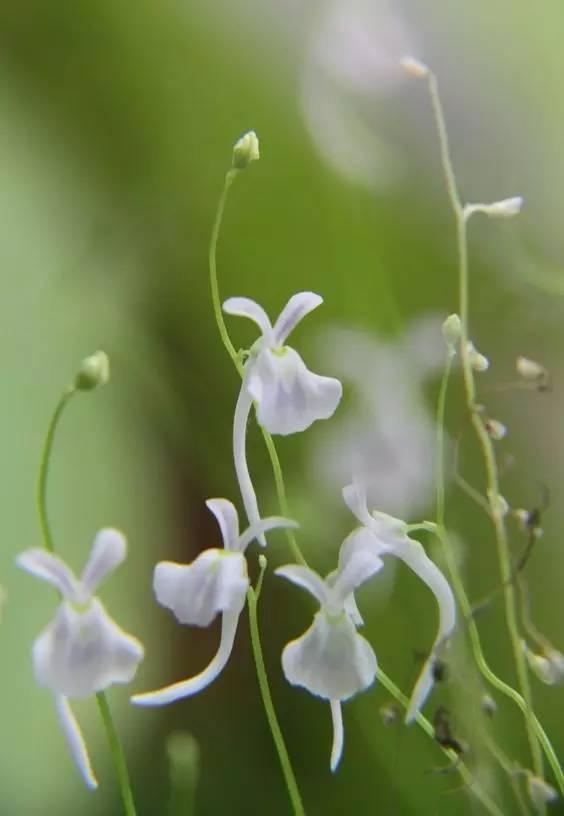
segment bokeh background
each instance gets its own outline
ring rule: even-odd
[[[384,3],[380,0],[185,0],[89,2],[22,0],[0,6],[0,214],[3,542],[0,552],[0,581],[6,593],[1,632],[0,814],[120,814],[120,802],[94,701],[76,706],[102,787],[95,795],[86,792],[67,754],[48,693],[34,686],[30,661],[31,641],[53,613],[53,593],[14,568],[14,554],[40,541],[33,496],[42,442],[54,404],[83,356],[103,347],[112,358],[112,384],[72,402],[58,436],[49,488],[50,510],[59,550],[78,570],[99,527],[118,525],[130,538],[129,560],[101,592],[117,620],[146,643],[146,657],[133,686],[140,691],[198,672],[215,650],[219,631],[180,629],[150,595],[152,566],[161,558],[189,561],[202,549],[218,543],[218,532],[203,500],[224,495],[240,505],[231,460],[231,420],[239,382],[217,336],[209,298],[206,254],[215,208],[234,140],[251,127],[260,135],[262,158],[233,187],[220,240],[219,267],[221,294],[253,296],[274,316],[294,291],[320,291],[326,303],[299,328],[293,341],[320,372],[342,376],[347,394],[335,419],[279,444],[293,515],[300,520],[303,550],[320,571],[332,569],[340,542],[353,526],[339,496],[352,462],[362,462],[380,508],[416,520],[433,515],[433,406],[441,364],[440,321],[457,306],[454,233],[439,167],[437,146],[425,86],[402,75],[397,59],[409,52],[430,63],[439,75],[461,189],[466,200],[489,201],[520,193],[527,203],[519,220],[471,223],[472,335],[493,365],[481,381],[480,398],[511,430],[499,447],[504,492],[512,506],[535,507],[546,484],[552,498],[543,520],[545,532],[527,569],[535,622],[558,648],[562,643],[562,545],[564,266],[561,219],[564,182],[564,13],[560,0],[545,0],[541,9],[521,0]],[[326,704],[284,684],[278,661],[282,646],[308,626],[314,608],[308,598],[269,574],[261,604],[264,645],[278,711],[309,814],[479,814],[454,774],[433,773],[445,757],[418,729],[384,725],[379,711],[390,699],[380,686],[345,705],[346,751],[338,775],[329,774],[330,722]],[[160,711],[131,709],[128,689],[114,688],[109,695],[128,754],[140,815],[170,813],[167,738],[182,730],[197,738],[200,771],[194,809],[182,803],[174,814],[287,814],[289,807],[259,698],[244,617],[233,657],[220,679],[201,696]],[[360,593],[367,631],[384,669],[407,691],[420,670],[417,653],[430,647],[436,622],[434,600],[400,566]],[[441,701],[455,713],[456,732],[471,743],[470,763],[511,815],[517,807],[483,740],[488,729],[525,768],[528,748],[520,716],[503,700],[491,726],[478,710],[482,687],[463,654],[428,705],[429,716]],[[470,596],[478,599],[499,583],[491,531],[481,511],[452,484],[447,517],[457,537]],[[493,602],[480,619],[484,647],[496,671],[512,681],[513,667],[499,602]],[[459,443],[463,475],[480,491],[483,479],[462,412],[457,380],[447,414],[452,450]],[[532,681],[536,707],[560,755],[564,748],[563,691]],[[509,389],[518,353],[540,360],[552,372],[553,388],[545,394]],[[277,512],[271,474],[256,426],[249,432],[249,453],[264,514]],[[247,346],[255,339],[251,325],[231,321],[234,343]],[[270,566],[289,559],[283,536],[271,535]],[[513,525],[512,545],[519,554],[525,542]]]

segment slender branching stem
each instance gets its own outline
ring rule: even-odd
[[[259,686],[265,711],[282,770],[287,790],[295,816],[306,816],[297,783],[275,710],[270,690],[260,639],[258,616],[257,594],[251,586],[247,593],[251,641]]]
[[[487,431],[482,418],[476,407],[474,375],[468,350],[469,302],[467,218],[458,190],[449,147],[448,136],[436,78],[431,72],[429,78],[429,90],[439,138],[442,167],[445,179],[447,191],[455,218],[458,250],[459,312],[461,323],[461,339],[460,348],[466,403],[484,461],[491,515],[494,527],[498,559],[503,586],[506,622],[512,647],[520,692],[519,698],[524,702],[524,715],[534,771],[538,776],[543,777],[543,760],[535,725],[536,720],[532,706],[532,698],[527,667],[518,628],[515,593],[512,581],[511,561],[504,518],[499,509],[500,501],[498,470],[492,441]],[[444,524],[438,524],[444,534]]]
[[[456,762],[456,767],[467,788],[478,800],[483,806],[486,812],[494,816],[503,816],[502,812],[486,791],[480,785],[460,758],[450,749],[440,746],[442,751],[452,762]],[[409,698],[405,695],[401,691],[382,669],[378,666],[377,675],[379,681],[393,698],[406,710],[409,705]],[[421,713],[417,713],[415,719],[416,723],[431,739],[435,740],[435,733],[433,725]]]

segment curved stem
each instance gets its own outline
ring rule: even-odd
[[[244,375],[244,366],[229,336],[222,311],[217,272],[217,245],[224,212],[230,187],[238,174],[237,170],[232,168],[226,175],[223,189],[219,200],[211,235],[208,258],[211,294],[214,313],[221,339],[237,371],[242,379]],[[263,428],[261,428],[263,437],[271,463],[275,482],[278,503],[283,516],[289,517],[289,512],[284,481],[279,459],[272,436]],[[307,564],[292,530],[288,528],[285,532],[289,548],[298,563]]]
[[[476,797],[491,816],[503,816],[502,811],[474,778],[464,763],[451,749],[440,747],[444,754],[452,761],[457,763],[457,769],[461,777],[471,793]],[[403,708],[407,709],[409,705],[409,700],[379,666],[377,672],[378,679],[388,692]],[[415,720],[418,726],[435,742],[435,731],[433,726],[421,713],[416,713]]]
[[[536,730],[528,672],[519,634],[510,557],[504,519],[499,510],[499,481],[493,443],[476,408],[474,375],[470,361],[468,348],[469,298],[467,228],[467,220],[458,190],[449,147],[447,130],[436,78],[431,72],[428,84],[440,144],[441,160],[447,191],[456,222],[458,260],[459,306],[461,325],[461,360],[467,407],[483,457],[485,466],[491,517],[493,522],[505,603],[505,617],[513,652],[519,686],[524,707],[523,711],[534,771],[539,777],[543,777],[543,760]],[[444,534],[444,524],[439,523]],[[474,635],[478,637],[477,628]]]
[[[251,640],[258,682],[267,719],[279,759],[288,793],[295,816],[305,816],[302,800],[274,707],[268,681],[260,640],[258,620],[257,597],[254,589],[250,587],[247,594]]]
[[[114,723],[106,696],[104,692],[97,692],[96,698],[100,714],[103,721],[106,732],[108,742],[116,770],[125,816],[136,816],[136,810],[134,801],[124,752]]]
[[[76,392],[72,386],[64,391],[57,404],[48,428],[43,447],[40,463],[36,497],[38,514],[43,538],[43,545],[49,552],[54,552],[54,542],[48,519],[47,508],[47,483],[53,445],[57,428],[64,411],[69,401]]]

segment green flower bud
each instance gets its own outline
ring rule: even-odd
[[[451,348],[455,347],[460,341],[462,331],[460,317],[456,314],[452,314],[443,322],[442,329],[443,337],[448,347]]]
[[[93,389],[108,382],[110,375],[110,366],[109,359],[105,352],[98,351],[93,354],[85,358],[81,363],[75,379],[74,386],[77,390],[88,391]]]
[[[235,144],[233,150],[232,167],[238,170],[245,170],[253,161],[260,159],[259,146],[259,141],[255,132],[251,130],[244,134]]]

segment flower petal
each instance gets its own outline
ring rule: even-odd
[[[289,643],[285,648],[282,655],[282,665],[285,676],[290,684],[304,687],[312,694],[331,700],[345,700],[373,684],[377,665],[376,658],[371,646],[356,630],[348,615],[343,614],[337,618],[331,618],[322,611],[316,614],[312,625],[301,637]]]
[[[85,742],[77,721],[69,705],[67,698],[62,695],[55,695],[55,704],[60,724],[72,757],[86,784],[91,789],[96,789],[98,785],[95,775],[91,766]]]
[[[24,570],[54,586],[66,600],[74,600],[78,597],[79,589],[79,584],[69,567],[56,555],[42,548],[35,548],[24,551],[16,559],[16,564]]]
[[[260,541],[261,537],[264,537],[264,533],[274,529],[295,529],[299,528],[299,523],[293,520],[282,517],[267,517],[249,527],[241,536],[239,542],[239,548],[243,553],[254,538]]]
[[[322,304],[323,298],[317,294],[310,292],[303,292],[295,294],[291,297],[277,319],[273,329],[274,341],[277,346],[282,346],[289,335],[303,318],[310,312]]]
[[[352,593],[344,599],[343,606],[344,610],[349,616],[356,627],[362,626],[365,624],[357,605],[354,593]],[[334,570],[325,577],[325,581],[328,586],[332,588],[339,574],[339,569]]]
[[[367,504],[367,495],[365,486],[355,482],[344,487],[342,491],[343,498],[346,505],[356,518],[364,525],[369,526],[371,522],[371,518]]]
[[[240,390],[235,409],[233,429],[233,452],[234,462],[237,479],[249,525],[254,526],[260,524],[260,515],[256,495],[248,467],[246,453],[246,434],[248,418],[252,404],[252,399],[245,385],[246,378]],[[258,537],[258,541],[261,546],[266,547],[266,539],[263,533]]]
[[[155,567],[153,586],[157,600],[161,605],[170,609],[180,623],[207,627],[219,613],[230,611],[239,615],[244,605],[249,582],[246,560],[242,553],[214,549],[210,549],[201,553],[191,564],[183,565],[171,562],[161,562]]]
[[[54,618],[33,643],[33,661],[35,674],[38,684],[49,687],[53,692],[72,698],[83,698],[105,689],[113,684],[130,682],[143,655],[143,648],[140,642],[123,631],[111,618],[97,599],[93,599],[85,611],[78,611],[65,601],[58,608]]]
[[[239,524],[238,515],[235,506],[229,501],[223,498],[206,500],[206,506],[214,515],[220,527],[224,549],[232,551],[239,549]]]
[[[420,543],[408,538],[403,541],[399,541],[388,551],[405,562],[432,591],[439,606],[439,629],[434,643],[432,652],[423,669],[415,686],[406,715],[406,723],[411,722],[424,703],[432,687],[433,681],[432,666],[435,656],[435,651],[453,631],[456,621],[456,604],[453,593],[448,582],[442,573],[429,557]]]
[[[335,772],[341,759],[344,743],[344,731],[341,704],[339,700],[330,700],[333,729],[333,740],[330,763],[331,772]]]
[[[269,318],[264,309],[257,303],[253,300],[245,297],[230,297],[223,304],[223,311],[230,315],[247,317],[255,322],[259,327],[263,336],[266,338],[267,343],[270,343],[272,338],[272,326]]]
[[[81,576],[81,584],[87,598],[91,597],[103,579],[125,560],[127,547],[125,538],[121,532],[112,528],[106,528],[99,531],[95,537],[89,558]]]
[[[346,598],[350,597],[354,591],[363,583],[368,580],[384,566],[382,559],[372,550],[365,549],[359,551],[352,557],[345,560],[336,578],[333,588],[333,592],[338,602],[343,605]]]
[[[301,565],[296,565],[293,564],[280,567],[275,570],[275,574],[288,580],[307,591],[318,600],[320,606],[326,605],[329,601],[330,597],[327,584],[323,580],[317,573],[308,567]]]
[[[271,433],[286,435],[306,430],[316,420],[329,418],[335,411],[342,395],[342,384],[336,379],[317,375],[308,370],[298,353],[289,347],[277,350],[264,347],[247,365],[246,386],[256,405],[258,423]]]
[[[232,651],[239,615],[232,613],[225,613],[222,618],[222,624],[220,645],[216,654],[209,664],[203,671],[189,679],[173,684],[156,691],[135,695],[130,699],[133,704],[143,706],[161,706],[192,695],[196,694],[214,681],[224,668]]]

